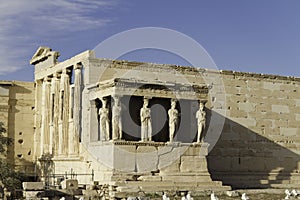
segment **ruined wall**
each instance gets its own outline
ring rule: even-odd
[[[6,130],[6,135],[14,140],[14,144],[8,147],[7,155],[8,162],[15,166],[17,170],[25,172],[29,174],[34,172],[33,159],[33,143],[34,131],[33,127],[34,115],[34,84],[30,82],[11,81],[7,85],[8,81],[5,85],[4,82],[0,85],[1,91],[0,95],[1,99],[0,121],[3,123]]]
[[[222,71],[222,78],[225,87],[226,101],[226,105],[225,109],[227,114],[219,117],[224,118],[224,126],[220,138],[209,155],[208,162],[209,168],[213,178],[220,180],[235,187],[275,187],[284,186],[289,187],[295,184],[299,183],[300,156],[300,127],[299,123],[300,119],[299,115],[300,111],[300,80],[297,78],[232,72],[228,71]],[[214,112],[210,110],[207,112]]]

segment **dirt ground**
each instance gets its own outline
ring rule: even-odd
[[[246,196],[250,197],[249,198],[249,200],[284,200],[285,196],[284,194],[250,194]],[[219,200],[241,200],[241,196],[237,197],[229,197],[226,195],[218,195]],[[194,197],[193,196],[194,200],[210,200],[210,196],[203,196],[199,197]],[[160,198],[153,198],[156,200],[163,200]],[[292,197],[290,198],[291,200],[296,199],[300,199],[300,198],[292,198]],[[180,198],[176,198],[176,199],[181,200]],[[171,197],[170,200],[173,200]],[[152,200],[152,198],[150,199]]]
[[[281,200],[285,198],[285,195],[283,194],[251,194],[247,195],[249,198],[249,200]],[[225,195],[218,196],[219,200],[234,200],[241,199],[241,196],[237,197],[229,197]],[[210,200],[210,199],[209,195],[208,197],[194,197],[194,200]]]
[[[253,191],[238,191],[239,195],[238,197],[230,197],[223,193],[224,194],[217,194],[218,199],[221,200],[241,200],[241,194],[245,192],[249,198],[249,200],[284,200],[286,195],[285,196],[284,190],[255,190]],[[195,199],[193,200],[210,200],[210,195],[206,194],[208,195],[194,196],[193,195],[191,196]],[[170,200],[181,200],[181,197],[177,197],[170,197]],[[162,200],[162,198],[160,197],[156,197],[154,198],[150,198],[151,200],[153,199],[158,200]],[[297,197],[299,198],[290,197],[290,200],[293,200],[300,199],[300,196]]]

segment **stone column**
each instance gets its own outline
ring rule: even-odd
[[[74,157],[74,134],[74,119],[73,121],[74,113],[74,84],[71,84],[69,88],[69,97],[68,95],[69,101],[69,113],[68,118],[69,116],[68,123],[68,154],[69,156]]]
[[[80,64],[76,64],[74,67],[75,73],[74,72],[75,77],[74,78],[74,93],[73,100],[74,104],[73,113],[73,117],[74,131],[72,132],[70,132],[70,136],[69,136],[72,143],[70,144],[69,148],[70,154],[77,155],[79,152],[79,140],[80,134],[81,128],[80,130],[81,124],[81,104],[82,94],[81,96],[82,90],[82,67]]]
[[[91,100],[93,101],[90,101],[89,110],[89,119],[88,117],[89,123],[89,132],[90,136],[89,141],[91,142],[95,142],[99,140],[100,140],[99,123],[98,118],[98,114],[96,105],[95,100]]]
[[[42,88],[42,104],[41,113],[42,117],[41,124],[41,147],[40,145],[41,151],[41,155],[46,154],[44,153],[49,153],[49,142],[50,130],[49,126],[50,122],[49,115],[49,111],[50,103],[49,105],[50,97],[50,83],[48,79],[49,78],[44,78]]]
[[[55,83],[56,85],[55,79],[55,75],[54,75],[51,80],[50,98],[50,107],[49,111],[50,121],[50,129],[49,146],[49,153],[52,154],[53,154],[53,150],[54,140],[53,142],[54,137],[54,133],[55,129],[54,124],[54,112],[55,98]]]
[[[113,96],[114,102],[114,104],[112,110],[112,138],[113,140],[117,140],[122,139],[122,125],[121,112],[120,97],[118,96]]]
[[[50,108],[49,112],[50,120],[50,137],[49,152],[54,155],[58,154],[57,153],[58,132],[58,124],[59,100],[59,82],[58,75],[56,74],[54,74],[52,80],[51,78],[51,83],[50,102]]]
[[[59,142],[58,151],[59,155],[65,155],[67,154],[68,146],[68,137],[69,117],[69,87],[70,79],[66,69],[65,69],[61,75],[60,88],[60,104],[59,119],[60,117],[59,124]]]
[[[42,92],[41,103],[41,120],[40,137],[40,155],[43,155],[44,151],[44,142],[45,126],[45,115],[44,117],[45,109],[45,100],[46,92],[45,94],[46,90],[46,82],[47,81],[43,80],[42,85],[42,89],[41,94]]]
[[[41,146],[41,107],[41,96],[42,92],[43,80],[36,80],[35,83],[35,107],[34,126],[34,144],[33,155],[37,156],[41,156],[39,155],[42,151]]]
[[[54,109],[53,118],[54,116],[53,123],[53,144],[52,149],[53,147],[53,153],[54,155],[58,155],[58,151],[59,135],[59,123],[58,125],[59,119],[59,114],[60,106],[59,108],[60,102],[60,74],[55,74],[53,78],[54,78],[54,88],[53,86],[54,92]]]

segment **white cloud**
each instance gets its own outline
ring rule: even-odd
[[[32,52],[28,52],[28,49],[33,49],[32,45],[40,38],[50,38],[54,35],[57,36],[69,34],[79,31],[98,28],[106,25],[110,20],[104,18],[100,18],[95,15],[97,13],[115,6],[114,4],[107,0],[53,0],[49,1],[33,0],[12,0],[8,1],[4,0],[0,0],[0,75],[3,74],[13,72],[28,63],[28,53],[32,55]]]

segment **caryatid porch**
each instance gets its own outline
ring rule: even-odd
[[[91,107],[90,112],[91,131],[90,142],[101,141],[126,141],[157,142],[182,142],[187,143],[200,142],[197,138],[198,126],[202,126],[198,122],[196,114],[199,109],[199,102],[203,105],[207,102],[208,88],[206,85],[186,85],[175,83],[161,83],[159,82],[151,83],[140,80],[126,79],[116,79],[108,81],[102,82],[88,88],[90,89],[89,94]],[[204,138],[202,133],[201,138]]]
[[[199,103],[203,106],[208,97],[208,87],[204,85],[196,86],[174,83],[146,82],[141,80],[125,79],[116,79],[99,83],[89,88],[90,108],[90,123],[91,128],[88,148],[89,152],[94,152],[94,156],[100,164],[107,167],[95,178],[105,183],[113,181],[117,191],[122,192],[138,187],[140,191],[153,192],[157,190],[157,185],[162,190],[195,190],[212,189],[225,190],[230,188],[222,186],[221,182],[213,182],[208,171],[206,157],[208,148],[208,144],[202,141],[197,141],[198,122],[205,119],[198,120],[196,115],[200,109]]]

